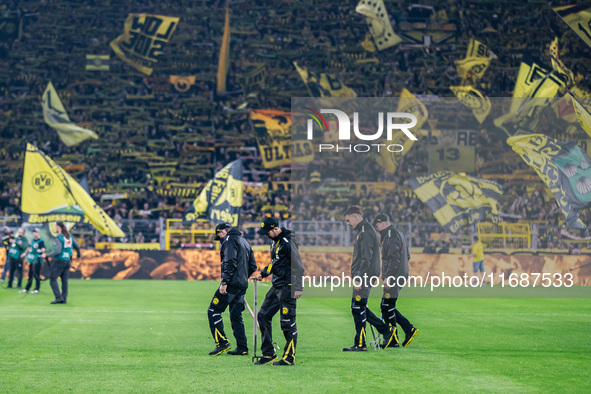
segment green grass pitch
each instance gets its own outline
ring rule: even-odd
[[[175,392],[201,391],[282,392],[355,391],[403,392],[414,391],[446,392],[453,391],[554,391],[587,392],[591,390],[591,302],[587,299],[403,299],[399,301],[399,309],[421,330],[414,342],[406,348],[352,354],[340,352],[342,347],[352,345],[354,332],[349,299],[301,299],[298,304],[299,343],[294,367],[253,366],[252,361],[252,319],[245,310],[244,317],[251,353],[246,357],[227,356],[210,357],[206,354],[214,347],[207,321],[206,311],[217,282],[73,280],[68,305],[49,305],[53,298],[48,282],[43,282],[41,294],[19,294],[14,290],[0,289],[0,391],[17,392],[94,391]],[[283,348],[284,342],[277,315],[274,321],[274,338]],[[233,341],[227,311],[224,315],[226,332]],[[259,285],[259,298],[261,303],[269,285]],[[370,300],[370,307],[379,315],[378,300]],[[252,303],[252,285],[246,298]]]

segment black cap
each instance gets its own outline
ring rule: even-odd
[[[373,222],[373,226],[375,227],[378,223],[383,222],[390,221],[390,219],[388,215],[384,214],[380,214],[378,215],[377,215]]]
[[[256,232],[261,235],[265,235],[270,231],[275,228],[279,226],[279,222],[278,222],[277,218],[272,217],[268,217],[264,219],[264,220],[261,224],[261,228]]]
[[[39,228],[35,228],[31,231],[34,233],[40,233],[40,232]]]
[[[219,231],[229,228],[231,228],[231,225],[227,223],[219,223],[216,227],[215,232],[216,236],[215,234],[214,240],[220,240],[220,238],[218,235]]]

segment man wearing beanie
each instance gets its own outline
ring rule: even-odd
[[[248,355],[248,349],[242,313],[244,309],[244,299],[250,275],[256,271],[256,263],[251,246],[242,236],[240,232],[226,223],[221,223],[216,226],[216,233],[215,240],[220,240],[221,274],[221,283],[208,308],[208,316],[211,332],[216,344],[215,348],[209,355],[216,356],[231,349],[231,344],[225,335],[222,314],[229,305],[230,308],[230,317],[233,333],[237,343],[237,348],[227,353],[231,355]]]
[[[276,218],[269,217],[264,219],[258,233],[265,236],[273,241],[271,247],[271,263],[261,271],[257,278],[259,280],[273,274],[271,289],[267,293],[258,315],[262,338],[261,344],[262,356],[255,364],[260,365],[265,365],[277,359],[272,343],[272,318],[279,311],[281,315],[280,324],[286,341],[283,358],[272,365],[294,365],[297,340],[296,311],[297,301],[301,296],[303,288],[302,281],[304,270],[297,245],[292,236],[292,232],[284,228],[280,227]]]

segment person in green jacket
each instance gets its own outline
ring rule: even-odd
[[[54,250],[49,254],[43,253],[42,257],[53,257],[51,264],[50,284],[55,296],[55,300],[50,304],[66,304],[68,295],[68,283],[70,267],[74,249],[76,250],[78,259],[80,256],[80,248],[77,242],[69,233],[65,225],[61,220],[55,223],[55,229],[58,234],[55,244]],[[57,277],[61,277],[62,285],[61,293],[57,282]]]
[[[45,252],[45,246],[44,242],[40,237],[40,231],[36,227],[33,231],[34,239],[31,241],[26,259],[29,263],[29,268],[28,281],[25,289],[21,290],[21,293],[27,293],[30,291],[34,278],[36,284],[35,289],[30,292],[34,294],[39,293],[40,285],[40,272],[42,264],[41,254]]]
[[[17,238],[9,238],[10,247],[8,251],[7,262],[10,270],[7,288],[13,288],[13,282],[16,272],[17,280],[17,288],[22,288],[22,281],[23,259],[25,256],[29,245],[28,241],[24,235],[26,231],[22,228],[20,228],[17,234]]]

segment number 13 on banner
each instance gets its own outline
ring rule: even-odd
[[[473,172],[475,168],[475,151],[474,147],[455,147],[429,146],[429,172],[434,172],[446,170],[457,172],[463,171],[466,172]]]

